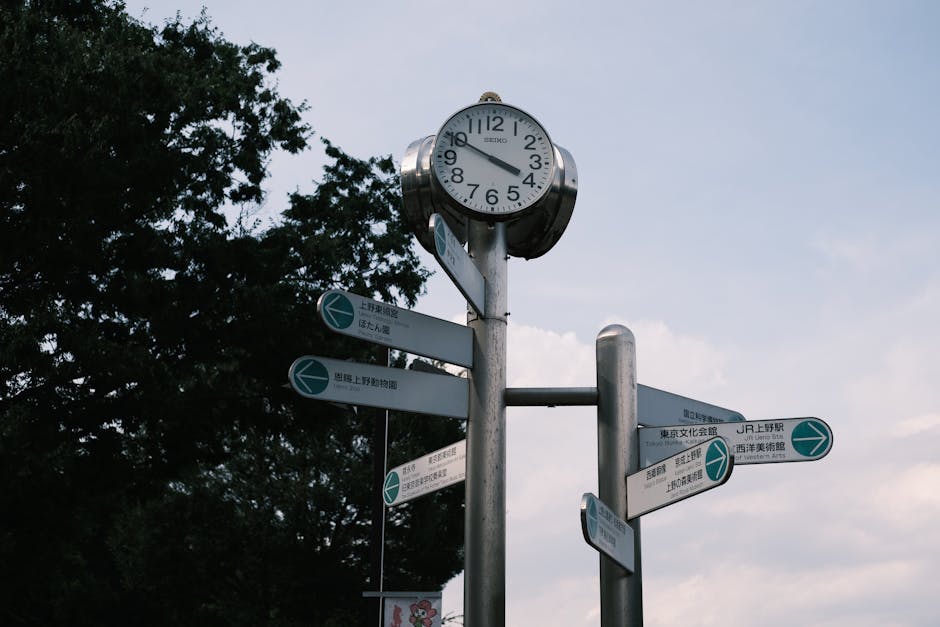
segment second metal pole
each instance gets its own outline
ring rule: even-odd
[[[639,470],[639,458],[636,438],[637,422],[637,397],[635,339],[631,331],[622,325],[610,325],[601,330],[596,339],[597,376],[598,498],[625,521],[627,517],[626,475]],[[632,575],[606,556],[600,554],[601,627],[642,627],[642,578],[639,518],[628,523],[634,532],[635,569]]]
[[[505,627],[506,579],[506,430],[504,393],[506,384],[507,272],[507,249],[505,223],[488,224],[471,220],[469,224],[468,247],[475,264],[485,279],[484,314],[481,318],[470,312],[467,325],[474,330],[473,366],[469,376],[470,385],[469,416],[467,429],[464,600],[465,627]]]

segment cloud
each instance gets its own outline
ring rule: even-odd
[[[680,334],[672,330],[665,322],[653,320],[642,320],[624,323],[622,318],[609,317],[604,324],[621,323],[630,328],[636,338],[637,354],[637,376],[640,383],[685,395],[706,393],[726,387],[727,381],[724,369],[728,359],[727,354],[721,349],[701,339]]]
[[[559,333],[530,326],[510,323],[507,334],[507,371],[508,387],[577,387],[592,386],[596,384],[595,368],[596,360],[594,347],[578,341],[574,333]]]
[[[907,624],[898,620],[898,614],[891,609],[907,602],[916,602],[917,593],[909,584],[932,574],[926,564],[909,560],[885,560],[852,567],[813,568],[809,565],[798,573],[781,572],[770,565],[721,561],[689,564],[694,573],[677,580],[650,582],[651,594],[644,593],[644,623],[650,627],[671,627],[684,624],[703,626],[748,626],[759,625],[763,627],[849,625],[865,627]]]
[[[930,431],[940,431],[940,413],[929,413],[915,416],[907,419],[901,420],[898,424],[894,426],[891,432],[895,437],[906,437],[921,434]]]

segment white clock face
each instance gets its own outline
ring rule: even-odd
[[[457,112],[442,127],[436,137],[430,165],[439,184],[459,206],[477,215],[499,217],[514,214],[532,205],[546,193],[553,180],[555,163],[553,145],[541,125],[525,112],[501,103],[479,103]]]

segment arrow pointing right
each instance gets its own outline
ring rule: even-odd
[[[809,457],[815,456],[820,450],[825,448],[829,442],[830,434],[828,428],[819,421],[811,420],[807,420],[800,423],[795,427],[791,436],[791,441],[795,450],[800,454]]]

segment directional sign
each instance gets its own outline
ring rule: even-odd
[[[321,400],[460,418],[468,417],[469,388],[467,380],[460,377],[439,375],[311,356],[305,356],[294,361],[288,372],[290,384],[302,396]]]
[[[727,442],[722,437],[715,437],[627,476],[627,519],[629,520],[723,484],[730,477],[735,458],[730,452]]]
[[[581,520],[582,532],[586,542],[597,550],[611,558],[631,574],[635,571],[635,553],[634,530],[593,494],[587,493],[582,495],[581,506]]]
[[[760,420],[702,426],[692,425],[679,425],[642,428],[638,430],[640,461],[641,465],[649,465],[688,447],[699,443],[710,437],[721,436],[727,440],[737,464],[753,464],[808,461],[813,461],[824,457],[832,449],[832,430],[824,421],[817,418],[790,418],[773,420]]]
[[[643,385],[637,385],[637,411],[639,424],[645,426],[661,426],[679,424],[693,424],[735,422],[746,419],[738,412]]]
[[[466,440],[463,440],[392,469],[387,473],[383,487],[383,500],[387,506],[394,506],[464,480],[466,468]]]
[[[472,367],[472,330],[468,327],[401,308],[340,290],[330,290],[321,295],[317,305],[318,313],[329,328],[339,333],[371,341],[386,346],[467,367]]]
[[[482,316],[484,311],[485,280],[459,241],[450,230],[445,221],[440,215],[435,213],[430,216],[429,229],[433,236],[435,244],[433,252],[436,258],[475,311]]]

